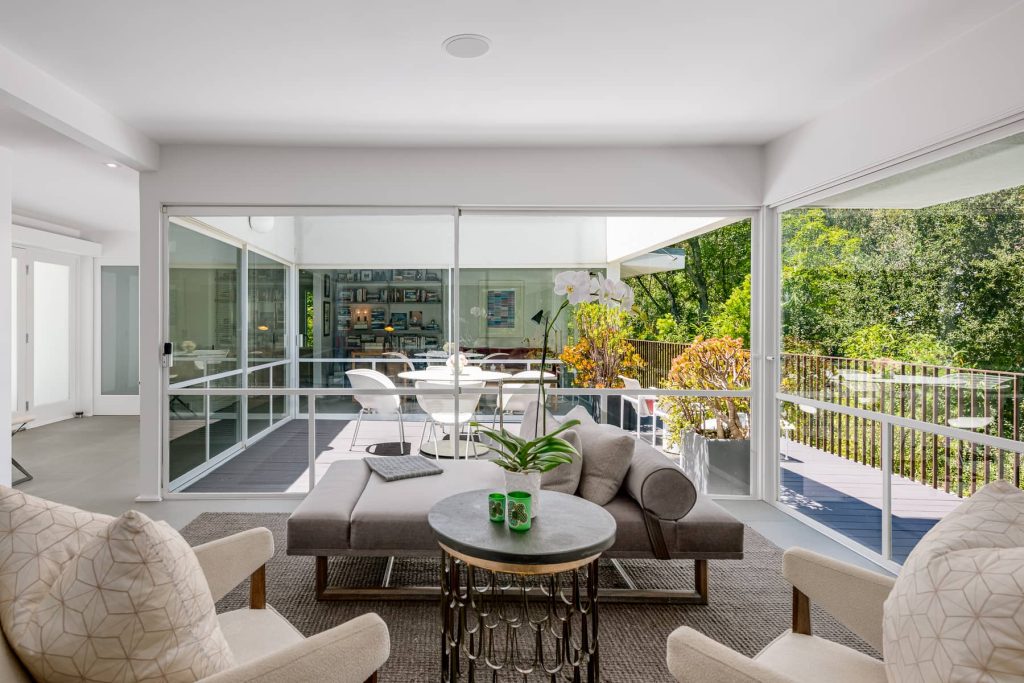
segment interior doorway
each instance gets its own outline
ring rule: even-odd
[[[12,361],[14,381],[12,385],[12,409],[17,413],[30,413],[35,419],[34,426],[73,417],[75,410],[77,353],[78,343],[75,335],[77,308],[74,304],[74,285],[77,281],[77,258],[71,255],[37,249],[15,248],[12,253]]]

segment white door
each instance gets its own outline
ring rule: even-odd
[[[139,355],[139,267],[131,262],[112,259],[97,259],[94,282],[96,321],[94,348],[94,388],[93,413],[97,415],[139,415]]]
[[[73,295],[77,274],[77,260],[75,256],[30,249],[15,249],[12,265],[16,265],[17,282],[12,282],[12,296],[17,300],[14,325],[19,330],[11,337],[17,344],[11,355],[17,369],[17,401],[14,405],[15,412],[31,413],[36,418],[33,427],[74,416],[76,391],[75,378],[77,341],[74,336],[76,317]]]

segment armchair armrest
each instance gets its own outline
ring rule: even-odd
[[[268,529],[260,527],[248,530],[217,540],[197,546],[193,549],[208,582],[214,601],[219,600],[251,575],[258,575],[253,577],[252,608],[261,608],[265,606],[257,601],[257,591],[261,601],[264,588],[262,566],[274,555],[274,542],[272,534]]]
[[[794,631],[809,633],[809,604],[800,594],[821,606],[878,650],[882,650],[883,605],[894,584],[895,579],[877,572],[865,569],[801,548],[792,548],[784,553],[783,574],[799,593],[794,593]]]
[[[204,679],[202,683],[306,683],[310,681],[331,681],[335,683],[363,683],[373,679],[375,673],[388,659],[390,652],[390,640],[386,624],[377,614],[368,613],[281,650]]]
[[[669,635],[667,643],[667,665],[673,676],[681,683],[691,681],[703,683],[797,683],[792,679],[777,672],[688,627],[680,627]]]

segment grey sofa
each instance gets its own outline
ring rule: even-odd
[[[288,520],[287,554],[316,557],[316,592],[319,599],[362,599],[436,597],[436,588],[396,588],[384,587],[362,588],[328,587],[327,582],[327,561],[330,556],[438,556],[439,549],[427,522],[427,513],[435,503],[455,493],[480,489],[503,489],[503,471],[486,460],[438,461],[442,475],[387,482],[372,472],[362,460],[335,462]],[[708,497],[697,492],[693,484],[673,462],[644,441],[635,440],[631,466],[617,496],[604,507],[618,523],[615,543],[602,557],[613,559],[695,560],[695,590],[601,591],[604,600],[657,600],[706,604],[708,595],[708,560],[742,559],[744,525]]]

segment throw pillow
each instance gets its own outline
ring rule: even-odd
[[[577,454],[572,457],[572,462],[560,465],[552,470],[542,474],[541,481],[541,488],[567,494],[575,494],[580,482],[582,471],[583,462],[581,454],[582,448],[579,437],[574,430],[570,429],[558,435],[576,448]]]
[[[937,524],[920,541],[906,561],[884,606],[883,639],[887,677],[893,683],[919,682],[940,683],[970,680],[1018,680],[1024,651],[1024,547],[1024,492],[1002,480],[986,485]]]
[[[104,530],[113,519],[111,516],[88,512],[35,497],[9,487],[0,486],[0,624],[9,641],[15,642],[24,635],[36,605],[58,580],[65,566],[80,552],[81,548]]]
[[[235,661],[219,626],[207,580],[192,549],[177,532],[165,523],[155,522],[139,512],[129,511],[114,520],[66,564],[57,582],[43,595],[31,614],[29,626],[18,640],[11,643],[22,661],[38,680],[110,682],[152,681],[196,681],[232,667]]]
[[[577,494],[585,499],[602,506],[610,502],[617,494],[628,472],[632,460],[634,447],[634,436],[610,425],[597,424],[592,421],[579,424],[572,429],[579,435],[583,455],[581,477]]]

